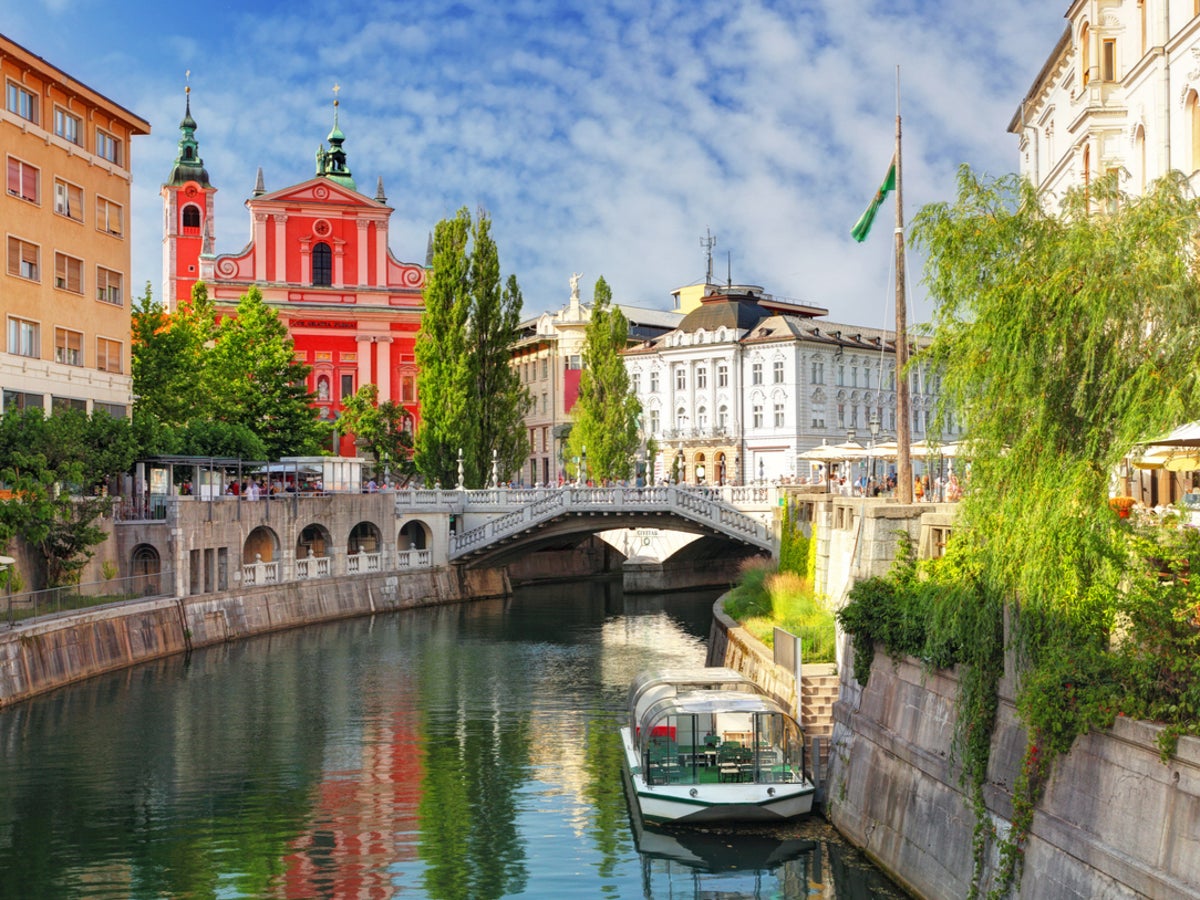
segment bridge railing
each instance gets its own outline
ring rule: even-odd
[[[662,485],[639,487],[567,487],[535,491],[528,504],[496,516],[483,524],[450,537],[450,556],[459,557],[558,517],[568,510],[579,512],[622,512],[658,510],[675,512],[683,518],[705,523],[719,531],[743,537],[761,546],[771,546],[772,537],[767,526],[733,506],[719,489]],[[483,496],[494,492],[476,492],[481,503],[494,502],[494,498]]]

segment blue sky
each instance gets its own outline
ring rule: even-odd
[[[1005,127],[1064,28],[1065,0],[651,0],[315,0],[152,3],[145,0],[35,0],[5,9],[0,31],[151,122],[154,134],[134,141],[133,283],[161,289],[161,185],[175,157],[188,69],[201,153],[217,191],[217,251],[239,251],[251,232],[245,203],[260,165],[269,191],[310,178],[316,152],[332,126],[333,84],[341,85],[339,115],[350,166],[362,193],[373,196],[380,175],[392,207],[391,250],[401,260],[422,262],[433,224],[462,206],[490,212],[504,272],[518,275],[529,315],[565,304],[572,272],[581,272],[584,298],[602,273],[621,303],[669,309],[671,289],[703,280],[706,259],[699,240],[712,230],[715,274],[825,307],[834,321],[872,326],[891,324],[890,201],[866,244],[853,243],[849,230],[882,179],[893,150],[896,65],[901,71],[906,219],[924,203],[950,198],[960,163],[994,175],[1018,169],[1016,142]],[[909,258],[914,319],[928,318],[918,259]]]

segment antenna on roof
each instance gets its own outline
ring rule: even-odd
[[[712,235],[710,229],[706,228],[706,237],[700,239],[700,243],[706,254],[706,284],[711,284],[713,277],[713,260],[712,251],[716,244],[716,237]]]
[[[731,251],[727,251],[727,289],[732,288],[731,267]]]

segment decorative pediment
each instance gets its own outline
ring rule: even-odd
[[[249,202],[252,207],[300,204],[351,206],[365,209],[391,211],[387,205],[366,196],[323,177],[315,177],[305,182],[255,197]]]

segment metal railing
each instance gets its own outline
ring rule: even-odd
[[[8,625],[30,618],[83,609],[114,603],[174,595],[174,579],[171,570],[154,574],[137,575],[89,583],[14,594],[6,597]]]

